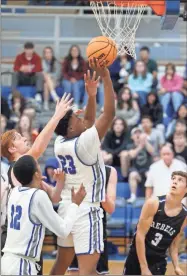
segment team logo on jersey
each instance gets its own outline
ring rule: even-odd
[[[176,230],[171,227],[171,226],[161,223],[153,221],[151,227],[155,229],[157,229],[163,231],[167,233],[171,236],[173,236],[176,231]]]

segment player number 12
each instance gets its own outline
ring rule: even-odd
[[[12,205],[11,208],[11,219],[10,228],[12,228],[16,230],[20,230],[20,221],[22,214],[22,207],[18,205],[16,206]]]

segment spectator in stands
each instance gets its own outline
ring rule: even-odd
[[[70,48],[68,56],[65,59],[63,63],[63,67],[62,71],[63,79],[62,84],[65,92],[71,93],[74,98],[75,107],[78,108],[80,103],[81,98],[85,91],[84,84],[84,73],[86,72],[87,66],[87,65],[81,54],[79,47],[76,45],[74,45]]]
[[[7,120],[6,115],[5,117],[2,113],[1,116],[1,124],[0,122],[1,136],[7,129]]]
[[[137,127],[131,130],[131,136],[133,143],[128,145],[127,148],[127,152],[129,160],[128,160],[130,165],[129,174],[129,182],[131,194],[130,198],[128,199],[128,203],[132,203],[136,200],[137,188],[138,184],[142,183],[143,182],[144,183],[146,179],[146,175],[149,168],[152,163],[152,157],[154,153],[154,149],[150,142],[148,141],[147,137],[142,131],[140,128]],[[128,162],[126,162],[125,166],[128,166]]]
[[[162,145],[164,144],[165,140],[163,134],[159,131],[157,129],[153,128],[153,124],[152,120],[150,116],[143,116],[141,122],[141,126],[143,130],[143,131],[146,135],[147,136],[147,140],[151,143],[154,148],[154,155],[155,157],[159,156],[159,152]]]
[[[133,97],[139,100],[139,104],[142,105],[146,104],[146,99],[147,95],[151,90],[153,79],[153,77],[151,73],[147,72],[146,65],[143,61],[137,61],[135,65],[135,68],[133,73],[129,76],[128,81],[128,85],[131,90],[133,94]]]
[[[177,171],[182,171],[186,172],[187,171],[187,167],[185,163],[178,160],[174,158],[174,155],[171,144],[165,144],[162,148],[160,154],[161,159],[153,164],[151,165],[145,185],[146,189],[146,197],[149,198],[152,194],[155,196],[161,196],[167,194],[167,193],[169,189],[171,177],[172,172]]]
[[[158,69],[156,61],[152,59],[150,59],[150,49],[147,47],[145,46],[140,49],[140,60],[141,60],[146,64],[148,72],[149,72],[153,75],[153,79],[152,88],[156,88],[158,83],[157,77],[157,73]]]
[[[56,158],[48,158],[50,159],[46,159],[48,160],[46,161],[43,175],[45,176],[45,182],[50,185],[55,187],[56,186],[56,182],[54,178],[54,170],[58,168],[59,166],[58,162]]]
[[[171,100],[175,112],[177,112],[178,109],[182,103],[184,98],[182,93],[183,81],[182,77],[176,74],[176,69],[174,64],[170,63],[169,62],[166,66],[165,71],[165,75],[161,78],[160,82],[161,88],[159,91],[159,93],[161,96],[161,103],[163,107],[164,115],[166,118],[167,111]]]
[[[183,86],[181,91],[183,94],[184,98],[183,103],[187,104],[187,78],[186,76],[183,80]]]
[[[128,127],[132,128],[134,126],[138,124],[140,117],[140,112],[139,107],[135,99],[133,99],[131,91],[128,87],[123,87],[125,88],[122,88],[118,96],[118,102],[116,112],[116,116],[123,118],[126,122],[128,126]]]
[[[34,44],[31,42],[26,42],[24,46],[24,52],[18,55],[17,56],[14,63],[14,72],[12,82],[12,91],[16,90],[17,86],[36,86],[37,96],[38,101],[40,97],[40,101],[41,100],[41,96],[43,92],[43,85],[44,81],[42,71],[42,65],[40,56],[34,51]]]
[[[5,98],[1,96],[1,114],[3,114],[8,120],[10,117],[11,112],[7,101]]]
[[[19,91],[14,91],[12,95],[12,101],[11,99],[12,108],[12,112],[10,117],[11,123],[12,121],[15,125],[16,124],[18,123],[21,116],[26,105],[26,102],[24,98],[20,93]]]
[[[185,120],[178,119],[176,123],[175,130],[174,134],[173,132],[172,134],[169,138],[168,136],[167,142],[171,143],[172,145],[173,141],[174,135],[176,132],[179,136],[179,134],[184,134],[187,138],[187,126]]]
[[[128,129],[127,124],[125,120],[119,117],[115,118],[112,124],[111,130],[107,133],[102,144],[103,157],[104,159],[105,164],[116,166],[120,166],[121,165],[121,161],[123,158],[123,152],[126,148],[129,139],[128,134]]]
[[[184,133],[174,133],[173,141],[174,149],[174,154],[175,158],[176,158],[182,161],[187,164],[187,138]]]
[[[55,57],[53,49],[50,47],[48,46],[44,48],[43,53],[42,65],[43,69],[45,83],[44,81],[44,110],[48,110],[49,108],[49,96],[51,95],[54,101],[56,102],[58,99],[59,98],[57,94],[56,93],[55,89],[58,85],[60,80],[61,74],[61,65],[59,61]],[[52,84],[52,90],[51,87],[51,82]]]
[[[163,136],[164,134],[165,129],[163,123],[163,111],[162,106],[159,101],[159,99],[156,93],[152,92],[150,92],[147,96],[147,102],[146,104],[142,106],[141,111],[141,115],[142,117],[146,116],[150,116],[150,119],[151,117],[153,123],[153,127],[158,129],[158,130],[162,131]]]
[[[175,130],[177,121],[180,120],[184,120],[187,126],[187,106],[184,104],[182,104],[179,108],[174,118],[169,124],[167,128],[166,134],[166,138],[167,140],[170,136],[171,137]]]
[[[18,124],[17,130],[22,136],[26,138],[28,143],[29,143],[31,146],[38,135],[39,134],[37,130],[36,129],[32,129],[32,122],[31,118],[25,115],[22,115]]]
[[[127,81],[129,74],[131,74],[133,72],[134,66],[134,62],[133,58],[129,55],[128,54],[124,54],[124,55],[119,56],[109,68],[115,92],[118,94],[118,92]]]

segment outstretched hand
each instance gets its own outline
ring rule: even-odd
[[[73,98],[69,98],[71,97],[71,94],[69,94],[65,93],[62,98],[61,100],[57,100],[55,112],[54,117],[55,115],[55,118],[59,120],[63,118],[69,110],[71,110],[72,107],[71,103],[72,105]]]
[[[59,184],[60,184],[63,189],[65,182],[65,175],[64,171],[61,170],[63,169],[58,168],[54,170],[54,174],[53,177],[54,181],[55,181]]]
[[[92,76],[91,78],[90,70],[87,70],[87,74],[84,74],[85,88],[89,97],[91,97],[96,96],[97,92],[97,88],[99,84],[100,76],[97,78],[96,77],[96,71],[94,71]]]
[[[86,195],[87,194],[84,186],[83,185],[82,183],[78,191],[75,193],[74,188],[75,187],[72,187],[71,192],[72,203],[74,203],[78,205],[79,206],[82,202],[84,199]]]
[[[103,77],[107,76],[107,75],[109,72],[106,66],[107,66],[107,62],[105,60],[101,62],[98,59],[94,58],[89,60],[89,65],[92,70],[96,71],[97,75],[101,77]]]

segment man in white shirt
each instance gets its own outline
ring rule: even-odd
[[[70,205],[65,217],[62,219],[54,210],[51,202],[46,192],[42,191],[42,176],[41,171],[37,163],[32,156],[24,155],[14,164],[13,171],[16,178],[22,186],[18,186],[13,189],[9,197],[7,210],[8,222],[8,228],[5,246],[3,250],[4,254],[1,261],[1,271],[2,275],[38,275],[36,262],[39,261],[45,234],[45,228],[47,228],[56,234],[56,235],[64,238],[68,236],[76,219],[78,208],[86,194],[85,189],[82,184],[77,194],[75,193],[73,187],[71,191],[72,197],[72,202]]]
[[[187,167],[185,163],[178,160],[174,158],[174,154],[172,149],[170,145],[166,143],[162,148],[160,153],[161,159],[150,166],[150,170],[149,170],[147,179],[145,184],[146,190],[146,198],[149,198],[151,195],[158,196],[166,195],[168,193],[169,189],[171,174],[175,171],[182,171],[187,172]]]

